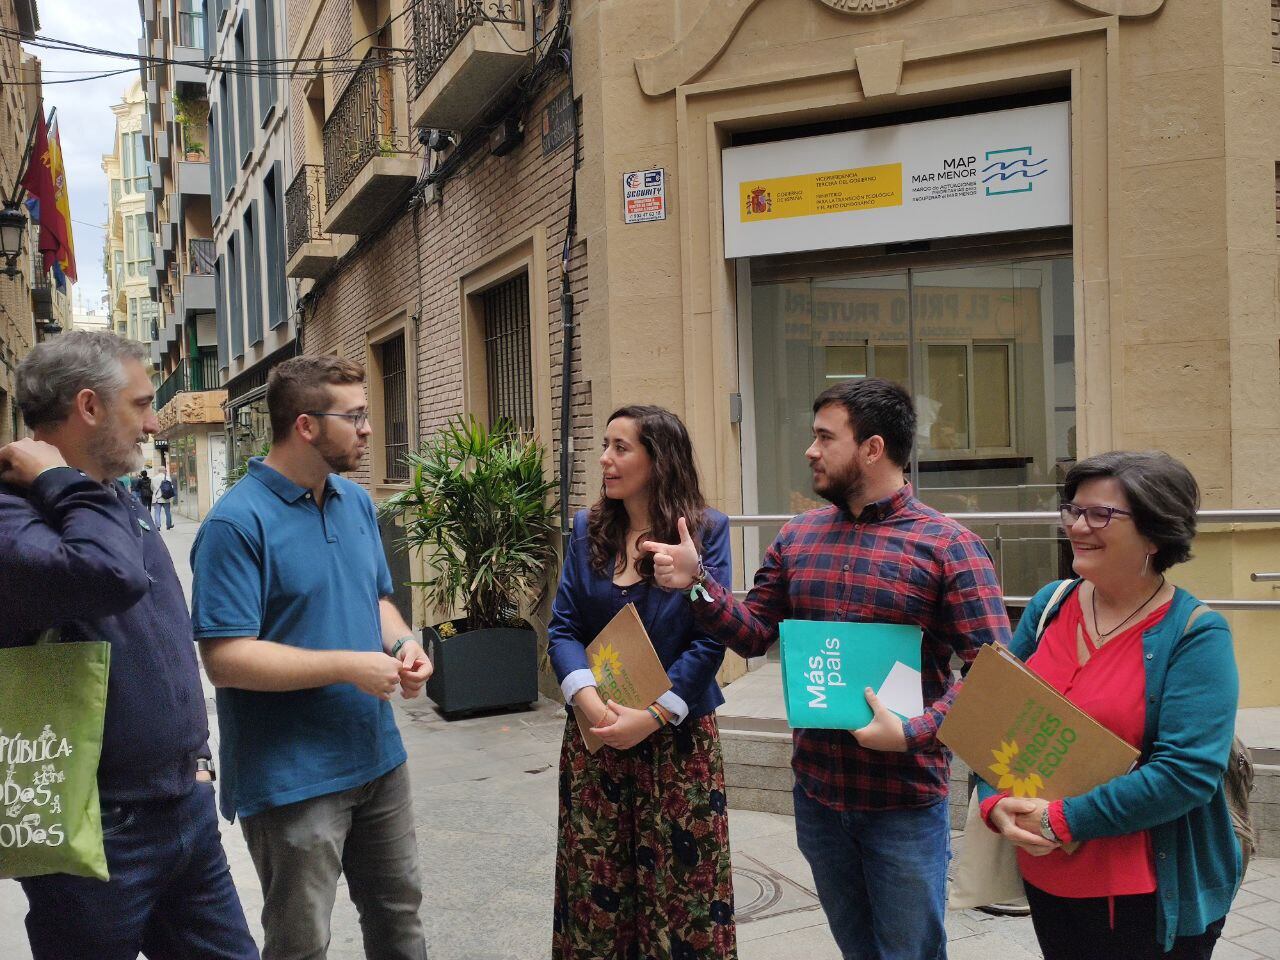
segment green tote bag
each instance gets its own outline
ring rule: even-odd
[[[0,878],[17,878],[57,873],[109,879],[103,843],[97,777],[102,746],[111,645],[104,642],[50,643],[59,633],[47,630],[36,645],[0,650]]]

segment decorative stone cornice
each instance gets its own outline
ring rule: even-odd
[[[649,96],[662,96],[689,82],[711,67],[735,36],[744,19],[761,0],[714,0],[707,7],[688,33],[666,50],[651,57],[637,58],[634,62],[641,90]],[[1152,15],[1162,7],[1164,0],[1070,0],[1081,8],[1100,14],[1123,17],[1140,17]],[[890,13],[918,0],[815,0],[833,10],[843,13],[869,15]]]

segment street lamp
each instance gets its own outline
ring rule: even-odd
[[[28,220],[15,201],[5,201],[0,213],[0,255],[4,260],[3,273],[11,278],[18,274],[17,261],[22,252],[22,238]]]

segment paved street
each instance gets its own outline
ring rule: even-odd
[[[556,764],[563,723],[561,708],[545,700],[533,711],[445,723],[424,700],[407,708],[397,705],[414,783],[419,848],[425,881],[423,914],[432,960],[537,960],[548,957],[556,806]],[[733,810],[731,814],[741,960],[837,960],[838,955],[814,895],[811,877],[795,845],[791,818]],[[1280,860],[1255,861],[1227,926],[1227,938],[1214,955],[1225,960],[1280,956]],[[1039,958],[1029,920],[993,918],[972,910],[948,914],[952,960]],[[31,958],[23,931],[24,900],[16,883],[0,883],[0,957],[12,960]],[[259,936],[260,890],[238,826],[224,831],[235,877],[255,932]],[[333,924],[332,960],[353,960],[363,955],[354,909],[341,891]],[[178,567],[190,590],[186,559],[196,526],[182,521],[167,536]]]

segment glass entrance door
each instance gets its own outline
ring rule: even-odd
[[[1053,510],[1059,483],[1075,456],[1074,316],[1070,257],[929,268],[765,281],[751,285],[749,344],[754,448],[754,486],[746,498],[749,512],[795,514],[823,503],[812,493],[804,451],[810,441],[813,398],[828,386],[843,379],[879,376],[904,384],[915,398],[918,425],[910,478],[921,500],[945,512]],[[1008,594],[1024,594],[1056,575],[1060,566],[1057,539],[1052,527],[976,527],[992,549]]]

